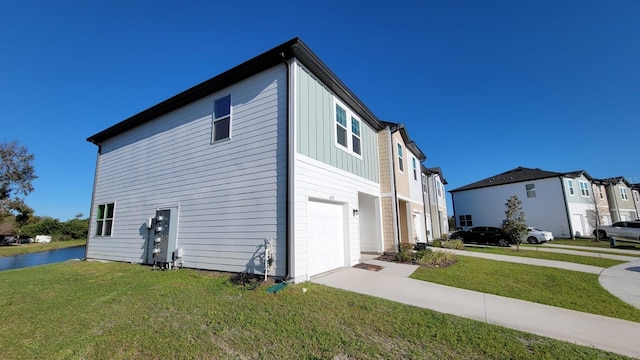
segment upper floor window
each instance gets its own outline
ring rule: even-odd
[[[418,181],[417,180],[417,170],[416,159],[414,158],[412,158],[412,162],[413,174],[414,180]]]
[[[637,191],[633,191],[633,195],[634,195],[635,202],[640,202],[640,193]]]
[[[589,192],[589,188],[588,183],[583,181],[579,181],[581,196],[588,197],[590,196]]]
[[[336,139],[337,143],[346,148],[348,148],[347,139],[347,117],[346,112],[343,108],[336,104]]]
[[[604,192],[602,186],[599,186],[598,189],[600,198],[603,199],[604,197]]]
[[[402,172],[404,171],[403,158],[403,149],[402,145],[398,143],[397,145],[398,161],[398,166],[400,171]]]
[[[536,195],[535,184],[527,184],[525,185],[526,193],[528,198],[536,197]]]
[[[628,200],[628,195],[626,190],[627,189],[623,187],[619,187],[620,194],[622,199],[624,200]]]
[[[569,194],[573,196],[574,195],[575,195],[574,185],[572,180],[568,180],[568,184]]]
[[[338,147],[344,150],[349,151],[354,155],[358,157],[362,156],[362,148],[361,121],[349,110],[336,101],[335,108],[335,120],[336,138],[335,140]]]
[[[213,132],[212,137],[214,142],[221,140],[230,138],[231,122],[231,95],[228,95],[219,99],[215,100],[214,105],[214,109]]]
[[[440,197],[441,195],[442,197],[442,185],[440,181],[438,180],[436,180],[437,195]]]
[[[360,121],[353,117],[351,117],[352,139],[352,144],[353,152],[357,154],[361,155],[361,148]]]
[[[111,236],[113,227],[113,220],[114,216],[115,204],[113,203],[109,203],[105,204],[98,205],[98,210],[96,218],[97,222],[96,231],[96,236]]]

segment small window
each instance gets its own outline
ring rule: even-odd
[[[440,197],[441,195],[442,197],[442,185],[440,181],[438,180],[436,180],[437,195]]]
[[[604,197],[604,192],[602,186],[600,186],[598,187],[600,199],[603,199]]]
[[[336,104],[336,142],[346,148],[348,148],[347,139],[347,119],[346,112],[343,108]]]
[[[624,200],[628,200],[628,195],[626,190],[627,189],[623,187],[619,187],[620,194],[622,199]]]
[[[536,195],[535,184],[527,184],[525,185],[527,197],[529,198],[536,197]]]
[[[213,138],[214,142],[221,140],[230,138],[231,120],[231,95],[228,95],[215,101],[214,106]]]
[[[397,144],[398,160],[398,166],[400,171],[402,172],[404,171],[403,158],[403,149],[401,144]]]
[[[359,155],[361,155],[361,150],[360,125],[360,121],[353,117],[351,117],[352,139],[352,146],[353,152]]]
[[[640,195],[638,191],[633,191],[633,195],[634,195],[635,202],[640,202]]]
[[[413,174],[414,180],[418,181],[417,180],[417,170],[416,159],[414,158],[412,158],[412,162]]]
[[[581,196],[585,197],[589,197],[590,196],[589,191],[589,186],[587,182],[581,181],[579,183],[580,188]]]
[[[98,212],[96,217],[97,221],[96,232],[96,236],[111,236],[113,227],[114,209],[115,203],[109,203],[107,204],[103,204],[98,206]]]
[[[575,195],[574,185],[572,180],[568,180],[568,182],[569,194],[573,196],[574,195]]]
[[[460,226],[465,227],[473,226],[472,221],[472,216],[470,215],[461,215],[460,214],[459,219]]]

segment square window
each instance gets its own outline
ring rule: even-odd
[[[230,132],[230,119],[229,117],[218,120],[217,119],[214,123],[214,141],[216,141],[229,138]]]
[[[536,195],[535,184],[527,184],[525,185],[527,197],[529,198],[536,197]]]
[[[459,218],[459,222],[461,227],[464,227],[473,226],[472,220],[472,216],[470,215],[460,215]]]

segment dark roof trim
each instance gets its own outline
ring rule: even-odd
[[[449,184],[448,183],[444,177],[442,171],[440,167],[436,167],[430,168],[423,167],[423,172],[428,175],[436,174],[440,176],[441,182],[445,185]]]
[[[268,69],[294,57],[320,80],[345,103],[377,131],[382,130],[384,127],[380,121],[355,94],[351,92],[325,64],[298,38],[294,38],[231,69],[155,105],[98,133],[91,136],[86,140],[95,144],[99,144],[105,140],[193,102]]]
[[[407,148],[413,153],[417,156],[420,161],[424,161],[427,159],[426,155],[422,152],[415,142],[410,139],[406,130],[404,124],[399,123],[395,123],[384,121],[381,123],[385,126],[390,127],[392,133],[398,131],[399,131]]]
[[[584,174],[590,181],[591,178],[585,171],[581,170],[568,173],[561,173],[542,170],[537,168],[536,169],[521,167],[519,167],[503,173],[454,189],[449,191],[451,193],[462,191],[482,188],[530,181],[557,177],[561,178],[565,177],[576,178]]]

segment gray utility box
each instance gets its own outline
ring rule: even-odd
[[[177,209],[158,209],[156,213],[154,232],[155,231],[154,237],[153,256],[154,263],[168,263],[173,261],[173,253],[177,248],[177,222],[178,218]]]

